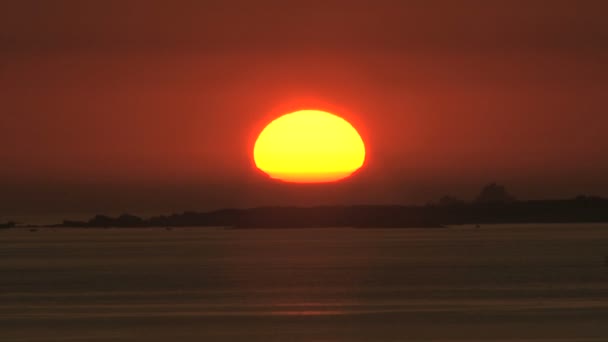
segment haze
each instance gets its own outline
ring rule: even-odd
[[[570,197],[580,194],[608,195],[608,146],[606,100],[608,89],[608,25],[604,17],[608,6],[604,1],[502,1],[422,2],[380,1],[307,1],[298,6],[280,1],[207,1],[203,2],[119,1],[13,1],[0,4],[0,163],[0,215],[20,213],[122,211],[152,212],[232,206],[252,206],[274,204],[375,203],[421,203],[447,193],[464,198],[472,197],[485,182],[500,181],[520,198]],[[343,116],[360,130],[369,151],[365,169],[347,181],[328,188],[279,187],[255,170],[251,158],[253,139],[273,117],[301,108],[321,108]]]

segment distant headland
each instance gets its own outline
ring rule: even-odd
[[[437,228],[453,225],[470,224],[474,225],[504,223],[559,223],[608,222],[608,199],[591,196],[579,196],[574,198],[557,200],[518,200],[508,193],[503,186],[493,183],[484,187],[478,196],[472,201],[468,202],[449,196],[445,196],[435,203],[414,206],[392,205],[318,206],[314,207],[263,207],[247,209],[224,209],[207,212],[188,212],[144,218],[128,214],[124,214],[117,217],[98,215],[86,221],[66,220],[50,227],[119,228],[156,227],[220,227],[243,228],[313,228],[336,227],[371,228]],[[13,227],[14,223],[10,222],[2,227]]]

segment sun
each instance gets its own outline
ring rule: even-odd
[[[365,159],[365,145],[357,130],[346,120],[336,115],[318,110],[300,110],[280,117],[268,124],[259,135],[254,146],[253,155],[256,166],[272,178],[288,182],[307,183],[333,182],[347,177],[363,166]]]

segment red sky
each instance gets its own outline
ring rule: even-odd
[[[606,98],[608,87],[608,5],[603,1],[253,1],[97,1],[13,1],[0,4],[0,186],[3,190],[0,215],[31,212],[133,211],[146,213],[225,206],[248,206],[274,204],[369,203],[421,203],[447,193],[470,199],[485,182],[500,181],[521,198],[568,197],[583,193],[608,195],[608,121]],[[252,167],[250,156],[254,137],[272,117],[292,110],[312,107],[332,111],[350,120],[361,132],[367,144],[369,160],[363,170],[347,182],[306,188],[287,186],[268,181]]]

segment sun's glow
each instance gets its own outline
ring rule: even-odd
[[[316,110],[302,110],[281,116],[266,126],[260,134],[255,144],[253,153],[255,162],[257,167],[273,178],[289,182],[311,183],[336,181],[349,176],[363,165],[365,158],[365,148],[363,140],[357,131],[349,122],[338,116],[327,112]]]

